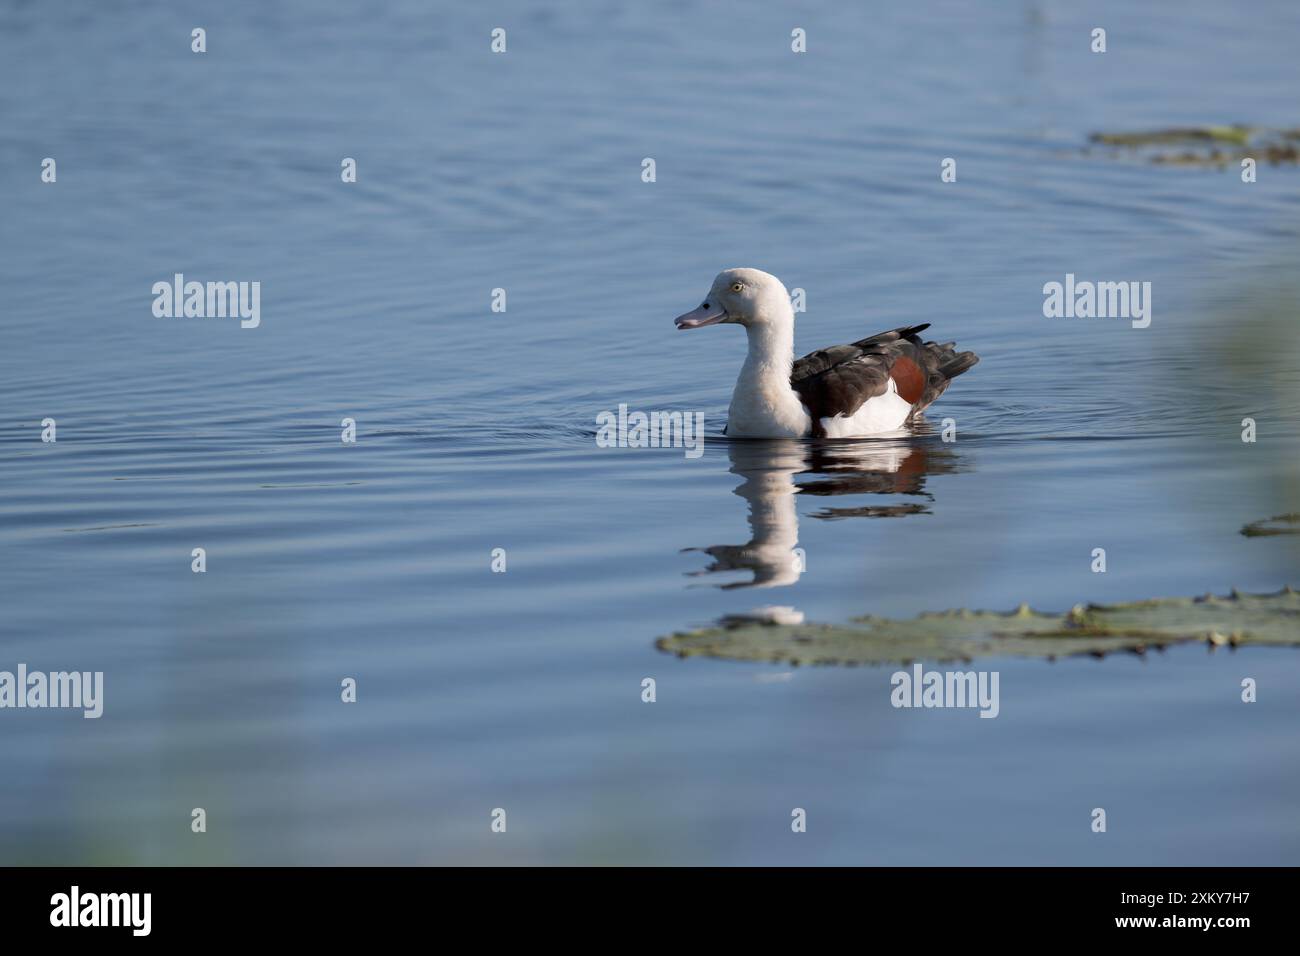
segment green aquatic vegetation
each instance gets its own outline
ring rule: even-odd
[[[684,657],[698,656],[792,664],[908,664],[915,660],[967,661],[980,657],[1008,656],[1053,658],[1078,655],[1102,656],[1115,652],[1141,653],[1195,640],[1212,645],[1245,645],[1300,646],[1300,593],[1288,587],[1274,594],[1256,595],[1235,592],[1225,597],[1171,598],[1112,605],[1078,605],[1064,614],[1040,613],[1025,606],[1008,613],[966,610],[926,613],[905,621],[865,616],[844,625],[769,623],[737,618],[713,627],[670,635],[655,642],[658,649]]]
[[[1135,147],[1142,146],[1213,142],[1248,145],[1254,129],[1248,126],[1232,125],[1165,129],[1141,132],[1117,133],[1095,133],[1090,137],[1091,141],[1109,145]]]
[[[1195,167],[1225,167],[1238,165],[1242,159],[1251,158],[1262,164],[1294,164],[1300,161],[1300,150],[1296,147],[1300,138],[1300,129],[1228,125],[1174,128],[1129,132],[1097,132],[1090,136],[1091,143],[1113,148],[1122,155],[1135,154],[1155,164]]]

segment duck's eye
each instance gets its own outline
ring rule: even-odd
[[[738,293],[742,291],[744,287],[741,282],[736,282],[731,285],[731,292]]]

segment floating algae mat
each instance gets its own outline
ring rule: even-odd
[[[1119,651],[1137,653],[1195,640],[1217,645],[1300,646],[1300,593],[1288,587],[1272,595],[1233,594],[1223,597],[1162,599],[1115,605],[1079,605],[1065,614],[1039,613],[1024,606],[1010,613],[962,610],[924,614],[905,621],[863,616],[843,626],[730,619],[715,627],[664,637],[655,642],[658,649],[679,655],[798,664],[861,665],[895,663],[908,664],[915,660],[966,661],[979,657],[1009,656],[1053,658],[1085,654],[1099,656]]]
[[[1114,148],[1115,155],[1143,158],[1152,163],[1194,167],[1239,167],[1241,159],[1251,158],[1262,164],[1278,165],[1300,163],[1300,128],[1281,129],[1235,125],[1174,128],[1135,132],[1095,133],[1090,137],[1091,143]]]
[[[1289,534],[1300,534],[1300,513],[1289,513],[1250,523],[1241,529],[1241,534],[1248,537],[1269,536]]]

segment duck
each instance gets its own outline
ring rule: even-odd
[[[831,346],[794,360],[794,312],[789,293],[778,277],[754,268],[734,268],[719,272],[701,306],[674,319],[679,331],[720,324],[743,325],[748,336],[748,352],[732,394],[725,433],[731,439],[861,438],[906,430],[947,388],[952,379],[973,367],[980,360],[973,351],[957,352],[953,342],[939,344],[919,337],[930,323],[895,328],[848,344]]]

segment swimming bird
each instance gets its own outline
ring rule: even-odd
[[[923,342],[919,335],[930,323],[901,327],[848,344],[829,347],[794,360],[794,314],[787,288],[774,276],[751,267],[724,270],[716,278],[702,306],[675,318],[680,331],[721,323],[743,325],[748,337],[748,354],[737,380],[728,412],[727,436],[739,438],[855,438],[903,429],[946,389],[951,380],[980,361],[973,352],[955,352],[954,343]]]

